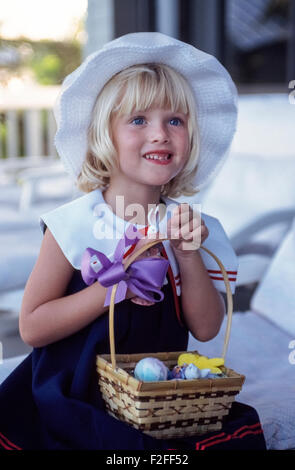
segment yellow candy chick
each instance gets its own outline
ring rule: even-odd
[[[195,363],[195,360],[200,357],[200,355],[196,353],[182,353],[178,358],[178,365],[181,366],[185,364]]]
[[[199,355],[200,354],[194,353],[184,353],[179,356],[178,361],[178,365],[183,365],[184,363],[188,364],[192,363],[198,367],[200,369],[210,369],[211,373],[219,374],[223,373],[219,367],[223,365],[224,365],[224,359],[222,358],[213,358],[209,359],[208,357]]]

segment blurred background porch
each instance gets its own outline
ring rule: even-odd
[[[243,310],[249,308],[251,298],[270,261],[271,257],[290,226],[294,215],[295,199],[293,179],[295,172],[293,134],[295,111],[295,38],[295,2],[286,0],[87,0],[76,0],[65,8],[57,1],[41,5],[37,1],[29,0],[22,12],[23,1],[11,0],[8,5],[1,1],[0,32],[0,203],[0,340],[3,344],[3,357],[11,357],[29,349],[18,337],[17,320],[24,286],[38,254],[41,238],[38,222],[39,215],[79,195],[60,163],[54,147],[55,122],[52,109],[64,77],[79,65],[82,59],[111,39],[129,32],[140,31],[160,31],[190,43],[217,57],[230,72],[239,90],[239,115],[238,130],[227,162],[214,182],[191,202],[202,202],[202,210],[220,219],[241,258],[240,286],[235,297],[236,310]],[[16,10],[20,19],[18,29],[14,27]],[[57,14],[62,18],[63,28],[57,24]],[[255,274],[251,271],[255,255]]]

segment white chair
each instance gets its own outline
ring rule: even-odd
[[[39,224],[39,218],[41,214],[53,209],[58,206],[69,201],[76,196],[75,189],[71,180],[65,173],[60,163],[56,163],[50,167],[27,169],[23,169],[14,176],[22,183],[18,185],[13,183],[0,186],[0,257],[1,261],[0,268],[0,310],[10,310],[16,314],[19,310],[22,292],[39,253],[42,236]]]
[[[276,210],[254,220],[248,225],[244,227],[231,238],[231,243],[236,253],[239,257],[239,270],[237,278],[237,286],[241,286],[248,285],[252,283],[258,283],[262,278],[269,265],[278,246],[278,241],[276,236],[274,244],[274,239],[269,236],[270,230],[275,229],[280,225],[279,235],[280,233],[280,241],[290,228],[295,217],[295,209],[286,209],[281,211]],[[269,238],[263,237],[264,232],[267,232]],[[263,236],[259,241],[259,235]]]
[[[10,374],[27,356],[25,353],[24,355],[22,355],[2,360],[2,355],[0,355],[0,385]]]
[[[295,256],[294,230],[295,204],[294,178],[295,172],[295,150],[292,136],[295,117],[295,106],[291,106],[286,95],[256,95],[239,97],[240,111],[237,132],[230,155],[224,166],[208,190],[202,202],[202,211],[217,217],[222,223],[239,257],[239,266],[232,327],[226,362],[227,366],[246,375],[246,382],[236,400],[252,405],[258,412],[264,432],[268,449],[295,449],[295,443],[295,306],[294,302]],[[195,349],[210,357],[221,356],[226,324],[225,320],[217,337],[208,343],[200,343],[190,336],[188,350]],[[242,311],[242,289],[249,289],[246,311]]]
[[[257,276],[255,254],[253,255],[252,272],[253,276],[251,280],[251,270],[247,265],[247,276],[240,275],[249,282],[259,282],[250,303],[249,309],[245,312],[234,311],[231,333],[226,360],[226,366],[246,375],[246,380],[242,390],[236,400],[252,405],[258,412],[264,432],[268,449],[295,449],[295,396],[294,392],[295,376],[295,301],[294,290],[295,268],[295,220],[268,264],[262,276]],[[222,325],[221,330],[215,339],[207,343],[200,343],[190,335],[188,350],[197,350],[202,354],[212,357],[221,356],[225,332],[227,316]],[[239,268],[243,271],[243,265]]]

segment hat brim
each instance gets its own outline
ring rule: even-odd
[[[65,79],[55,110],[58,128],[55,138],[55,145],[67,171],[75,178],[79,175],[87,149],[87,133],[90,123],[91,115],[96,98],[104,86],[111,77],[122,70],[136,64],[153,63],[166,64],[183,75],[191,86],[195,98],[196,112],[200,136],[200,149],[198,167],[194,182],[195,186],[200,190],[210,180],[219,169],[224,160],[236,129],[237,111],[237,94],[235,86],[226,70],[214,57],[178,40],[156,33],[133,33],[124,37],[125,41],[120,38],[107,44],[104,48],[88,57],[76,70]],[[166,40],[163,44],[158,40],[153,43],[147,40],[143,45],[142,35],[156,34],[158,39],[164,36]],[[142,42],[131,40],[134,35]]]

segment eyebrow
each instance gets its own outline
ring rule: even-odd
[[[125,116],[131,116],[139,114],[144,114],[149,112],[149,109],[145,109],[147,110],[135,110],[130,113],[122,114]],[[168,114],[180,114],[184,116],[188,116],[189,115],[188,111],[187,113],[185,113],[181,111],[165,110],[167,113]]]

